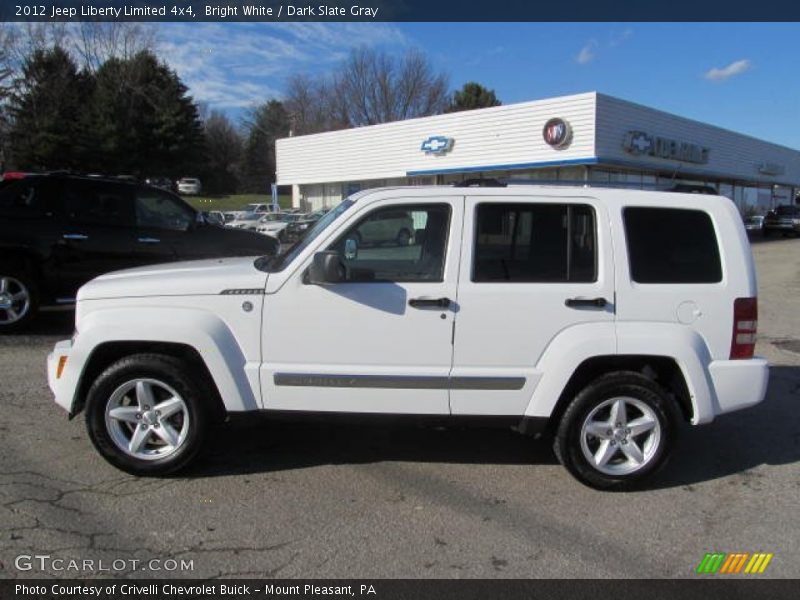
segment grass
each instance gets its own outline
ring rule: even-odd
[[[226,196],[182,196],[188,203],[198,210],[205,211],[210,211],[215,210],[224,211],[241,210],[246,204],[255,203],[271,203],[271,197],[267,194],[238,194]],[[280,207],[284,209],[291,207],[291,196],[287,195],[279,195],[278,199]]]

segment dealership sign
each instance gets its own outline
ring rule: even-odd
[[[569,123],[563,119],[559,118],[552,118],[545,123],[543,130],[543,139],[547,144],[556,149],[561,149],[567,147],[571,141],[572,133]]]
[[[444,154],[452,149],[454,142],[453,138],[442,136],[431,136],[423,141],[420,149],[427,154],[439,155]]]
[[[641,131],[628,131],[624,139],[623,147],[626,152],[635,155],[643,155],[694,163],[704,164],[708,162],[710,149],[697,144],[659,136],[653,136]]]

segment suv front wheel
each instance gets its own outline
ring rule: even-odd
[[[25,327],[34,317],[38,309],[38,297],[36,285],[34,279],[25,272],[0,266],[0,333],[16,331]]]
[[[615,372],[599,377],[582,390],[567,408],[559,424],[554,448],[558,458],[573,476],[589,486],[600,489],[622,489],[634,485],[660,468],[665,462],[671,447],[675,420],[673,406],[663,389],[653,381],[636,372]]]
[[[152,354],[139,354],[124,358],[113,364],[100,375],[90,388],[87,398],[85,417],[90,438],[101,455],[114,466],[136,475],[165,475],[183,468],[196,456],[202,446],[209,420],[201,389],[187,374],[192,371],[185,362],[172,356]]]

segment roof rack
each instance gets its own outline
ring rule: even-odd
[[[454,187],[507,187],[507,183],[494,178],[472,178],[453,184]]]
[[[713,186],[692,184],[674,183],[655,184],[628,182],[620,182],[545,180],[517,179],[510,178],[501,180],[495,179],[468,179],[462,182],[455,183],[453,187],[504,187],[521,185],[533,186],[575,187],[586,188],[603,188],[626,189],[683,193],[690,193],[714,195],[718,195],[718,191]]]

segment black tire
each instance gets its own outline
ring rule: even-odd
[[[559,460],[576,479],[593,488],[604,490],[622,490],[634,487],[663,467],[672,448],[676,423],[676,412],[674,404],[661,387],[651,380],[638,373],[622,371],[606,374],[593,381],[580,392],[568,406],[558,425],[554,446],[555,453]],[[628,437],[624,428],[607,430],[614,433],[606,439],[611,446],[610,451],[615,453],[603,468],[590,463],[583,449],[582,428],[596,409],[600,410],[594,414],[602,415],[603,405],[615,398],[624,398],[631,400],[633,404],[626,403],[627,408],[657,421],[659,429],[653,428],[652,432]],[[623,450],[631,451],[634,447],[641,450],[645,459],[641,466],[636,466],[633,460]],[[607,441],[589,436],[592,444],[596,443],[598,448]],[[638,401],[651,413],[646,415],[637,408]],[[621,470],[613,473],[603,472],[600,468]],[[587,440],[586,447],[590,454],[594,451]],[[635,469],[631,472],[623,472],[627,468]],[[623,436],[624,441],[618,440],[617,435]]]
[[[201,449],[211,420],[210,400],[203,390],[208,388],[190,374],[194,371],[186,362],[172,356],[157,354],[136,354],[124,358],[112,364],[95,380],[87,394],[85,416],[89,436],[98,452],[111,464],[122,470],[135,475],[149,476],[168,475],[186,467],[196,456]],[[187,417],[181,417],[189,419],[185,435],[172,452],[165,456],[146,459],[138,458],[119,447],[107,422],[106,411],[115,392],[133,381],[142,379],[151,380],[167,386],[176,392],[185,405]],[[147,445],[156,447],[161,442],[154,429],[149,435]],[[139,425],[120,423],[127,428],[134,427],[128,433],[132,434]],[[120,427],[124,436],[124,428]]]
[[[404,228],[398,232],[396,239],[398,246],[408,246],[411,240],[411,233],[408,229]]]
[[[0,265],[0,282],[6,281],[6,292],[0,295],[0,334],[16,332],[25,329],[36,316],[39,310],[39,289],[35,278],[27,271],[19,267]],[[15,301],[5,294],[19,294],[21,291],[27,295],[27,301],[23,309],[19,301]],[[14,314],[20,315],[15,318]],[[9,312],[10,308],[14,313]]]
[[[764,238],[766,238],[771,237],[772,233],[772,231],[771,230],[767,228],[763,228],[762,230],[762,234]]]

